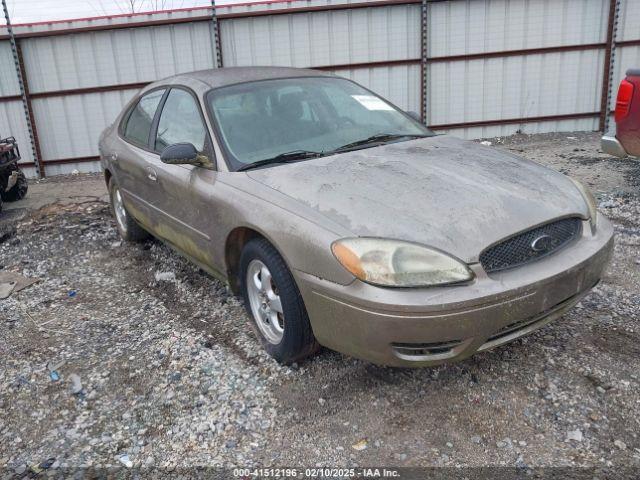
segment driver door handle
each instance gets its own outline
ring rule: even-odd
[[[156,180],[157,182],[157,175],[156,171],[152,168],[151,167],[147,167],[147,175],[150,180],[155,182]]]

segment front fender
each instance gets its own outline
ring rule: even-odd
[[[335,283],[346,285],[354,281],[355,277],[340,265],[331,252],[331,244],[338,239],[353,235],[340,226],[326,225],[321,218],[313,218],[313,211],[307,217],[296,202],[280,193],[251,181],[254,185],[228,184],[225,177],[238,175],[238,173],[219,174],[215,189],[216,218],[213,223],[218,226],[225,225],[222,230],[212,234],[216,250],[215,257],[220,259],[220,266],[224,265],[226,243],[229,236],[237,227],[244,227],[253,230],[267,239],[280,253],[291,270],[298,270]]]

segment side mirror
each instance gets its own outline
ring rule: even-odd
[[[206,156],[198,152],[193,144],[189,143],[177,143],[168,146],[161,152],[160,159],[163,163],[170,164],[186,164],[200,166],[208,168],[213,168],[213,162]]]
[[[421,115],[414,111],[407,111],[406,113],[411,117],[417,121],[421,123],[422,123]]]

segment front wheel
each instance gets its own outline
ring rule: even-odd
[[[17,171],[17,179],[15,184],[8,190],[3,190],[0,196],[4,202],[5,201],[10,202],[20,200],[26,196],[28,188],[28,183],[26,178],[23,172],[17,168],[13,171]]]
[[[240,270],[242,277],[242,289],[245,304],[259,338],[266,351],[280,363],[289,364],[309,356],[316,352],[319,346],[313,334],[304,303],[293,277],[281,256],[271,244],[264,239],[254,239],[247,243],[241,255]]]

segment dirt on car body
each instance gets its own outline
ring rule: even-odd
[[[19,472],[54,457],[52,468],[126,466],[178,467],[200,465],[338,466],[359,465],[418,466],[508,466],[526,468],[549,466],[613,468],[640,467],[640,406],[637,393],[640,387],[640,329],[640,197],[633,183],[638,164],[606,156],[598,150],[599,134],[570,133],[489,139],[500,148],[519,150],[524,156],[575,176],[596,191],[601,211],[614,222],[617,240],[613,260],[602,282],[576,308],[534,334],[457,364],[414,370],[384,368],[328,351],[303,364],[283,367],[267,356],[254,336],[241,303],[220,281],[213,279],[155,240],[136,246],[119,241],[106,203],[94,200],[32,212],[14,223],[15,233],[0,243],[0,267],[42,280],[0,302],[0,409],[0,465]]]

